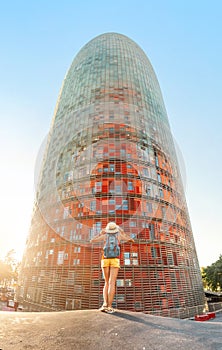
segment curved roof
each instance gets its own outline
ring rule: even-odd
[[[135,42],[124,35],[115,33],[106,33],[98,36],[87,43],[79,52],[74,59],[65,77],[58,104],[57,114],[59,118],[68,111],[74,111],[87,106],[97,103],[98,101],[108,103],[112,102],[119,103],[124,103],[134,105],[142,109],[147,113],[152,114],[168,124],[167,116],[159,85],[154,71],[150,62],[144,52]],[[116,98],[117,94],[122,96],[122,98]]]

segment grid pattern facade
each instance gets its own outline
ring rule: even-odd
[[[47,143],[37,186],[37,191],[30,230],[22,263],[19,296],[24,305],[25,309],[35,311],[98,308],[102,301],[102,290],[104,282],[100,267],[101,245],[88,243],[109,221],[116,221],[136,242],[121,244],[121,268],[118,275],[114,304],[117,308],[182,318],[202,312],[205,303],[200,271],[174,145],[164,104],[158,82],[149,60],[135,42],[120,34],[110,33],[98,36],[83,47],[74,60],[64,80],[58,100]]]

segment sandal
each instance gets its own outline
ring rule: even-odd
[[[111,314],[115,312],[116,310],[111,307],[107,307],[105,311],[107,313]]]
[[[106,312],[106,311],[108,307],[107,305],[102,305],[99,309],[99,311]]]

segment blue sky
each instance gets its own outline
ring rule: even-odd
[[[139,0],[135,1],[115,0],[111,2],[99,1],[66,1],[14,1],[1,3],[0,22],[1,39],[0,44],[0,107],[1,113],[0,146],[1,168],[0,176],[1,196],[0,257],[14,247],[19,258],[21,257],[30,224],[34,197],[34,168],[37,155],[42,142],[48,132],[62,81],[74,57],[84,44],[97,35],[107,32],[117,32],[127,35],[143,48],[152,63],[160,84],[173,134],[183,156],[186,168],[186,195],[200,266],[206,266],[216,261],[222,253],[221,194],[222,114],[222,1]]]

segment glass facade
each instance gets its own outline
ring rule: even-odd
[[[99,308],[102,301],[102,290],[104,283],[100,266],[101,246],[88,243],[109,221],[114,221],[135,239],[135,243],[125,243],[121,245],[121,268],[119,272],[116,289],[115,306],[122,309],[182,318],[202,312],[205,303],[200,271],[173,140],[159,85],[151,64],[145,54],[137,44],[125,36],[114,33],[108,33],[99,36],[87,43],[76,56],[64,80],[58,100],[43,159],[37,186],[36,202],[34,206],[30,230],[22,263],[21,271],[19,297],[26,310],[35,311]]]

